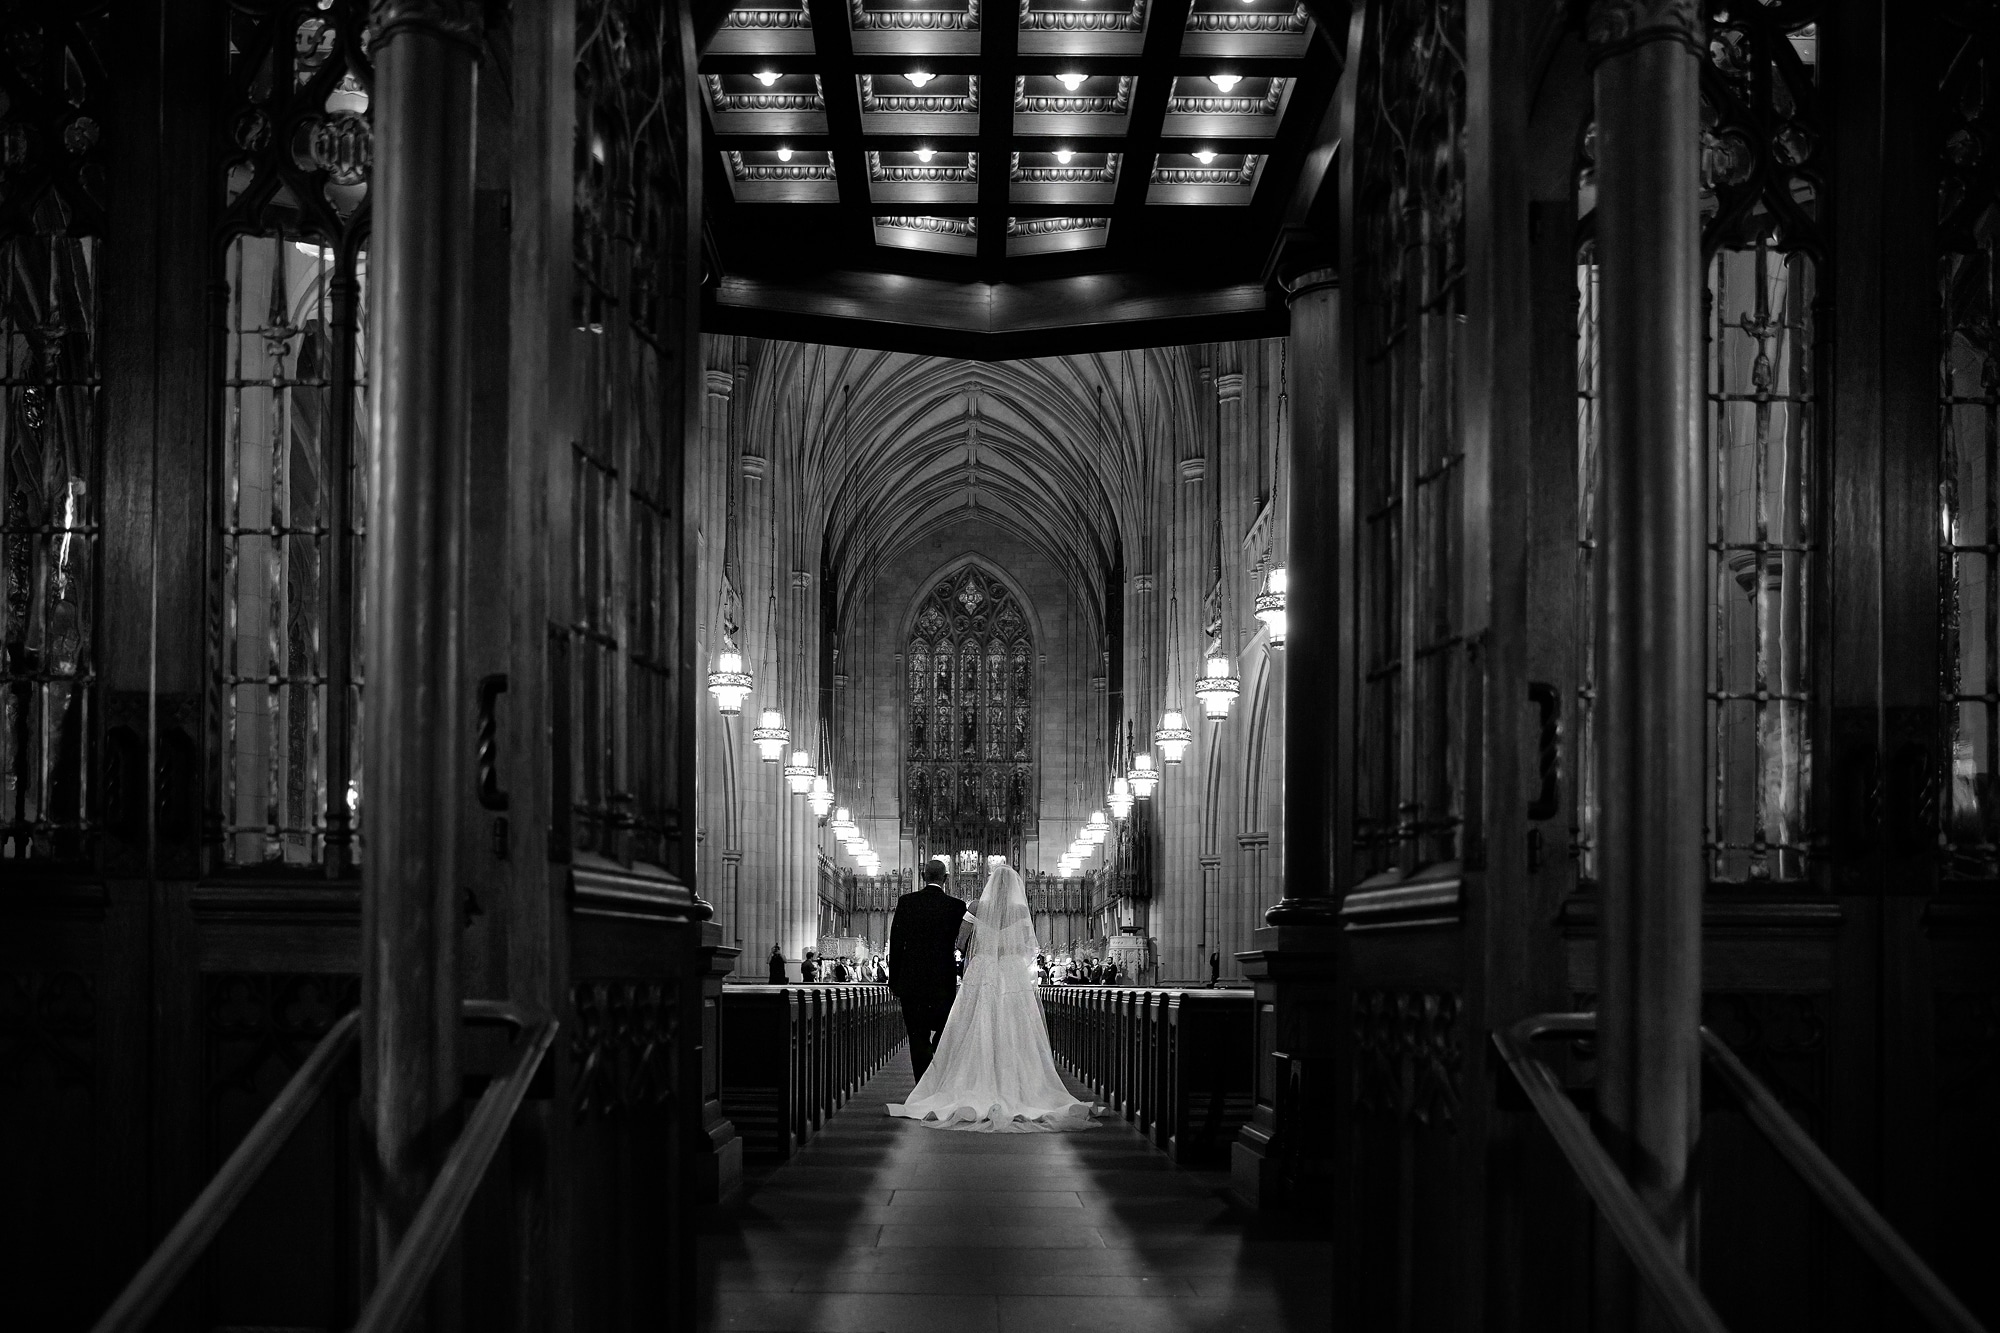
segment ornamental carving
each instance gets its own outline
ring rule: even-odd
[[[1305,7],[1301,5],[1288,13],[1199,11],[1189,14],[1186,30],[1193,33],[1263,34],[1275,35],[1304,33],[1307,28],[1308,17]]]
[[[1357,1112],[1435,1128],[1453,1128],[1462,1096],[1463,1045],[1457,1028],[1463,1001],[1458,994],[1449,991],[1364,989],[1355,992],[1352,1002],[1354,1052],[1353,1103]]]
[[[1133,82],[1131,76],[1120,76],[1112,95],[1041,94],[1030,96],[1025,91],[1025,77],[1017,77],[1014,104],[1016,111],[1044,114],[1123,114],[1130,109]]]
[[[1010,180],[1035,183],[1083,183],[1102,184],[1116,182],[1121,155],[1116,153],[1107,153],[1105,164],[1100,167],[1064,166],[1046,166],[1022,167],[1020,152],[1014,152],[1010,161]]]
[[[1169,99],[1168,114],[1179,115],[1207,114],[1213,115],[1263,116],[1276,115],[1288,82],[1281,78],[1273,78],[1267,91],[1262,97],[1211,95],[1175,95]]]
[[[413,29],[428,35],[446,38],[476,47],[484,31],[482,7],[478,0],[374,0],[370,12],[368,45],[371,53],[378,51],[397,31]]]
[[[712,74],[703,77],[712,110],[720,113],[791,111],[824,111],[824,102],[819,77],[814,75],[814,91],[810,93],[757,90],[733,93],[726,90],[721,76]]]
[[[571,990],[570,1048],[575,1074],[575,1113],[579,1121],[598,1116],[612,1116],[669,1106],[676,1088],[676,1051],[680,1020],[674,983],[655,979],[616,979],[579,982]]]
[[[864,112],[909,114],[924,113],[960,113],[977,111],[979,105],[977,76],[967,77],[967,91],[963,94],[889,92],[878,88],[873,74],[863,72],[860,76],[861,107]]]
[[[740,150],[729,150],[728,159],[733,177],[740,181],[827,181],[835,179],[835,169],[831,159],[814,163],[755,164],[747,162]]]
[[[850,11],[853,28],[863,31],[963,31],[977,29],[979,24],[980,0],[966,0],[965,9],[931,9],[873,10],[865,7],[865,0],[850,0]]]
[[[731,29],[763,31],[811,29],[810,13],[806,4],[802,3],[798,8],[756,9],[748,8],[731,9],[724,17],[723,26]]]
[[[880,152],[871,151],[866,155],[870,181],[890,183],[970,183],[978,181],[978,161],[976,153],[968,153],[964,165],[904,164],[883,164]]]
[[[964,217],[911,216],[886,216],[877,219],[877,225],[943,235],[964,236],[977,236],[976,218]]]
[[[1135,0],[1130,10],[1124,12],[1095,10],[1053,11],[1033,7],[1037,0],[1020,0],[1020,29],[1034,31],[1092,32],[1135,32],[1143,30],[1145,23],[1146,0]]]
[[[1593,0],[1586,21],[1586,38],[1593,48],[1620,48],[1655,40],[1678,40],[1698,51],[1701,43],[1701,23],[1696,0]]]
[[[1240,168],[1229,168],[1217,166],[1185,167],[1155,166],[1152,178],[1157,183],[1220,186],[1245,186],[1253,183],[1260,158],[1255,154],[1246,154]]]
[[[1015,218],[1009,220],[1008,231],[1009,236],[1033,236],[1092,230],[1107,227],[1109,219],[1102,217],[1053,217],[1049,218]]]

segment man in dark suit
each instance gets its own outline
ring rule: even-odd
[[[948,873],[943,861],[932,859],[923,866],[923,887],[899,898],[891,924],[889,950],[889,988],[900,1000],[910,1041],[912,1064],[920,1081],[933,1059],[936,1040],[948,1017],[958,984],[954,953],[968,905],[942,891]]]

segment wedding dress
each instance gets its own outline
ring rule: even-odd
[[[1095,1128],[1093,1103],[1072,1098],[1057,1073],[1036,988],[1036,939],[1022,879],[1012,867],[995,864],[972,916],[974,924],[962,983],[938,1042],[934,1060],[905,1103],[888,1105],[889,1114],[917,1120],[931,1127],[986,1132],[1066,1131]]]

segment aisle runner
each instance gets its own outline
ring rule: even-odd
[[[881,1108],[908,1095],[914,1085],[906,1051],[899,1051],[798,1157],[746,1185],[735,1207],[703,1237],[703,1330],[725,1333],[1216,1333],[1324,1330],[1330,1322],[1331,1243],[1293,1238],[1283,1226],[1245,1224],[1221,1198],[1226,1173],[1175,1168],[1121,1120],[1089,1135],[949,1135],[888,1117]]]

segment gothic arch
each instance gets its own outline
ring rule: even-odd
[[[1038,803],[1036,776],[1040,626],[1022,589],[987,559],[966,556],[947,564],[919,587],[904,618],[898,646],[902,660],[900,741],[903,827],[921,855],[970,851],[1017,856],[1034,826]]]

